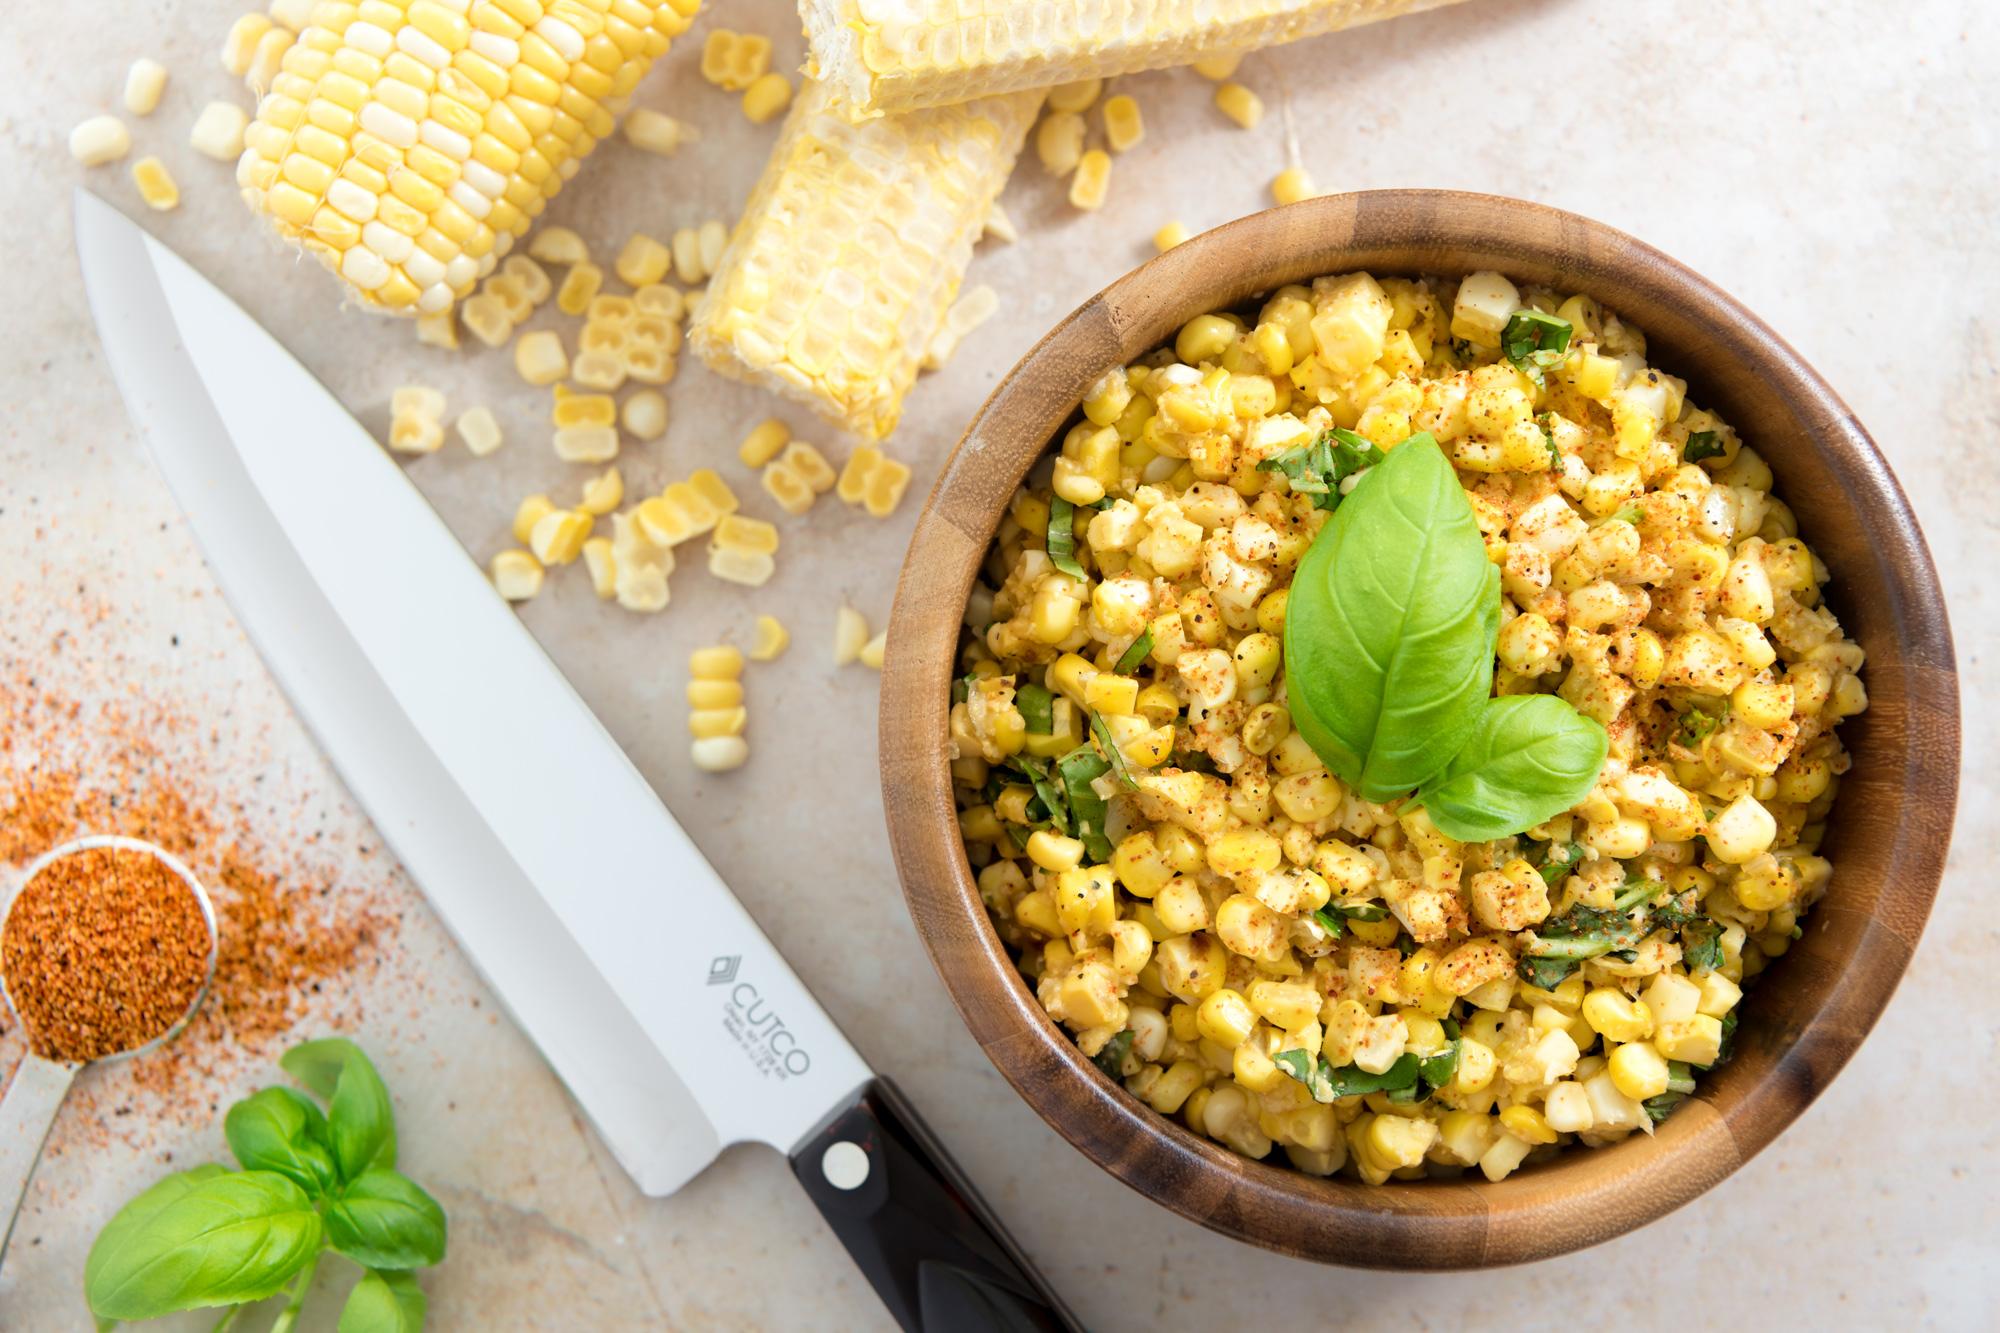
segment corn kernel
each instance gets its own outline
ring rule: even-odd
[[[746,436],[738,450],[739,459],[747,468],[761,468],[776,458],[790,440],[789,428],[781,421],[774,418],[763,421]]]
[[[768,70],[771,56],[770,40],[758,34],[747,34],[725,29],[714,29],[707,35],[700,58],[700,72],[705,79],[726,91],[741,92]]]
[[[460,414],[455,423],[456,430],[469,452],[481,457],[491,454],[500,447],[502,440],[501,430],[491,410],[483,406],[475,406]]]
[[[1154,234],[1152,239],[1156,252],[1163,253],[1185,242],[1191,235],[1189,228],[1182,222],[1175,220],[1162,225]]]
[[[775,554],[780,545],[780,535],[775,525],[762,520],[751,519],[732,513],[722,518],[716,527],[714,540],[716,545],[751,553]]]
[[[559,310],[568,315],[582,315],[602,286],[603,270],[586,259],[573,263],[557,293],[556,301]]]
[[[1302,167],[1291,167],[1279,173],[1271,182],[1271,189],[1274,200],[1281,205],[1289,204],[1316,197],[1317,193],[1309,177]]]
[[[499,348],[512,335],[514,324],[503,303],[495,296],[483,292],[467,298],[459,306],[460,317],[466,328],[488,348]]]
[[[1035,143],[1037,156],[1046,171],[1053,176],[1066,176],[1077,167],[1083,155],[1083,146],[1087,127],[1081,116],[1075,113],[1057,110],[1046,115],[1036,128]]]
[[[1081,154],[1069,189],[1069,201],[1073,207],[1088,211],[1094,211],[1102,206],[1107,196],[1111,165],[1110,156],[1102,150],[1093,149]]]
[[[621,281],[635,288],[659,282],[671,269],[672,261],[671,251],[662,243],[643,233],[634,233],[622,248],[614,264],[614,269]]]
[[[1102,110],[1107,142],[1113,151],[1124,152],[1137,145],[1144,137],[1143,117],[1136,101],[1128,95],[1120,94],[1106,100]]]
[[[1243,58],[1242,53],[1228,53],[1208,57],[1192,62],[1191,68],[1202,77],[1214,82],[1221,82],[1230,79],[1239,67]]]
[[[1499,1119],[1502,1126],[1508,1133],[1527,1144],[1540,1145],[1552,1144],[1558,1141],[1558,1135],[1541,1112],[1531,1106],[1520,1104],[1506,1108],[1500,1112]]]
[[[1030,860],[1045,870],[1058,872],[1075,868],[1081,861],[1085,846],[1080,840],[1053,833],[1045,828],[1030,834],[1025,850]]]
[[[789,633],[781,622],[769,615],[760,615],[756,620],[753,645],[749,653],[750,660],[762,662],[774,660],[784,652],[789,644]]]
[[[841,500],[850,504],[860,504],[864,498],[869,477],[884,458],[879,449],[866,444],[855,447],[840,471],[836,486],[836,493]]]
[[[517,373],[528,383],[539,387],[553,384],[569,375],[570,362],[559,335],[555,331],[538,330],[523,334],[514,344],[514,357]],[[571,424],[559,420],[556,424]]]
[[[115,116],[101,115],[82,120],[72,131],[69,138],[69,148],[74,159],[86,167],[102,165],[122,159],[130,150],[131,142],[129,131]]]
[[[809,443],[793,440],[785,446],[779,457],[779,463],[795,472],[811,489],[815,495],[824,493],[835,486],[837,479],[835,471],[817,448]]]
[[[1611,1053],[1606,1066],[1613,1082],[1620,1092],[1636,1101],[1642,1102],[1666,1092],[1670,1076],[1666,1060],[1650,1042],[1639,1041],[1621,1045]]]
[[[419,316],[414,322],[419,343],[454,351],[459,348],[457,318],[454,310],[448,309],[436,314]]]
[[[134,62],[128,69],[123,98],[127,110],[137,116],[147,116],[157,108],[168,77],[167,69],[157,61],[142,57]]]
[[[780,461],[765,467],[761,475],[761,483],[766,492],[788,513],[796,516],[805,514],[813,505],[816,495],[812,488],[796,470]]]
[[[614,594],[616,585],[616,563],[611,540],[601,537],[594,537],[584,541],[582,553],[595,594],[601,599],[609,600]]]
[[[696,740],[724,736],[740,736],[744,730],[747,722],[747,710],[739,706],[731,708],[693,710],[689,716],[690,733]]]
[[[531,552],[545,566],[569,564],[579,556],[592,526],[592,515],[576,511],[554,510],[540,518],[531,529],[529,544]]]
[[[544,576],[542,567],[529,552],[521,550],[508,550],[495,555],[491,565],[491,578],[496,589],[503,598],[509,601],[523,601],[532,598],[540,591]]]
[[[155,156],[148,156],[135,163],[132,169],[133,177],[144,203],[156,211],[168,211],[177,207],[180,200],[179,188],[163,162]]]
[[[843,604],[836,612],[834,648],[834,661],[836,666],[844,666],[858,659],[870,636],[866,622],[859,612]]]
[[[1225,82],[1217,89],[1214,100],[1217,107],[1226,116],[1244,129],[1254,129],[1261,119],[1263,114],[1263,105],[1260,98],[1248,88],[1236,82]]]
[[[215,160],[233,163],[240,159],[244,150],[245,133],[249,122],[247,114],[233,103],[211,102],[204,106],[190,129],[189,144],[197,151]]]
[[[1102,90],[1104,81],[1100,78],[1092,78],[1059,85],[1049,90],[1046,104],[1054,111],[1080,113],[1087,110],[1095,104]]]
[[[775,557],[767,552],[750,551],[711,544],[707,565],[711,574],[721,580],[742,586],[762,587],[775,575]]]
[[[622,358],[614,352],[593,348],[580,351],[570,365],[569,376],[578,387],[604,392],[613,392],[623,385],[628,375]]]
[[[784,112],[792,99],[793,91],[790,81],[782,74],[772,72],[760,76],[744,92],[741,105],[744,116],[753,124],[763,125]]]
[[[549,299],[553,291],[553,283],[545,269],[528,254],[512,254],[500,265],[500,273],[517,283],[522,294],[531,305],[537,306]]]
[[[612,427],[617,421],[616,403],[608,394],[592,393],[574,393],[559,384],[554,391],[551,415],[552,424],[557,427],[582,426]]]
[[[653,389],[645,389],[630,395],[621,407],[621,419],[624,429],[638,439],[648,441],[660,438],[665,433],[667,425],[667,409],[665,397]]]
[[[696,767],[704,772],[717,773],[739,768],[747,761],[748,747],[740,736],[723,736],[695,740],[691,746],[691,758]]]
[[[600,516],[613,512],[624,500],[624,487],[619,470],[614,466],[585,483],[578,507],[582,512],[595,516]]]
[[[607,462],[616,457],[618,449],[618,435],[614,426],[600,424],[587,424],[557,428],[553,434],[553,445],[558,458],[567,462],[598,463]]]
[[[898,508],[905,494],[912,475],[908,466],[896,460],[883,458],[868,476],[864,497],[864,506],[871,516],[885,519]]]
[[[683,146],[698,139],[700,134],[694,126],[654,110],[643,108],[628,113],[622,129],[628,141],[641,150],[661,156],[671,156]]]
[[[393,415],[388,442],[392,450],[401,453],[419,455],[435,452],[443,443],[442,427],[435,417],[406,412]]]
[[[578,233],[568,227],[550,225],[538,229],[530,239],[527,248],[528,255],[538,261],[569,266],[589,261],[588,249]]]

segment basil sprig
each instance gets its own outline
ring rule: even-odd
[[[225,1115],[224,1135],[242,1171],[208,1163],[164,1178],[125,1205],[98,1234],[84,1266],[85,1298],[100,1322],[149,1319],[193,1309],[243,1306],[283,1293],[290,1297],[273,1330],[290,1329],[297,1320],[324,1252],[329,1247],[365,1268],[338,1320],[341,1333],[416,1333],[424,1324],[425,1300],[410,1271],[443,1261],[448,1228],[443,1210],[420,1186],[396,1170],[395,1120],[385,1086],[361,1049],[343,1038],[307,1042],[282,1056],[281,1065],[328,1104],[286,1087],[268,1087],[234,1104]]]
[[[1561,364],[1567,353],[1573,334],[1572,323],[1559,317],[1524,308],[1510,317],[1502,333],[1502,350],[1507,359],[1537,385],[1544,384],[1545,370]]]
[[[1554,696],[1491,697],[1495,653],[1501,613],[1499,579],[1457,475],[1432,437],[1420,432],[1399,445],[1366,474],[1320,532],[1294,576],[1285,625],[1285,679],[1295,725],[1331,772],[1367,800],[1382,802],[1415,794],[1441,831],[1457,841],[1483,841],[1518,833],[1574,805],[1590,791],[1609,745],[1603,727]]]
[[[1341,485],[1349,477],[1379,464],[1386,455],[1370,441],[1352,430],[1336,427],[1323,432],[1309,444],[1299,446],[1257,463],[1257,471],[1283,473],[1294,493],[1312,496],[1314,507],[1335,512],[1342,501]]]

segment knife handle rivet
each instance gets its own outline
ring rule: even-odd
[[[866,1151],[856,1143],[844,1140],[832,1144],[823,1155],[821,1165],[824,1178],[837,1189],[852,1190],[863,1184],[869,1175],[870,1165]]]

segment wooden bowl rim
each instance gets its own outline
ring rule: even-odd
[[[1252,215],[1198,236],[1121,277],[1056,325],[1001,381],[952,451],[919,519],[898,586],[883,682],[880,732],[883,790],[898,873],[918,931],[961,1015],[999,1071],[1060,1135],[1127,1185],[1213,1230],[1290,1255],[1351,1266],[1447,1270],[1527,1261],[1593,1245],[1661,1217],[1725,1178],[1801,1114],[1878,1018],[1900,979],[1938,888],[1958,786],[1958,706],[1954,656],[1942,591],[1915,516],[1880,451],[1831,388],[1768,326],[1705,278],[1625,233],[1576,214],[1506,197],[1450,191],[1386,190],[1328,196]],[[1385,272],[1571,269],[1688,307],[1773,382],[1843,489],[1853,494],[1884,569],[1910,722],[1895,772],[1905,804],[1921,793],[1938,818],[1894,821],[1898,874],[1881,885],[1855,945],[1842,955],[1815,954],[1813,931],[1777,964],[1818,978],[1831,968],[1830,995],[1753,1071],[1741,1056],[1722,1068],[1654,1135],[1540,1164],[1498,1184],[1427,1180],[1375,1188],[1248,1161],[1152,1111],[1098,1072],[1037,1004],[991,927],[957,835],[944,738],[959,612],[1006,501],[1099,373],[1166,341],[1180,321],[1280,284],[1243,285],[1246,270],[1277,255],[1301,277],[1369,267],[1368,254],[1415,247],[1439,258],[1439,266],[1399,264]],[[1730,1104],[1720,1111],[1707,1098],[1727,1078]],[[1829,897],[1808,921],[1842,909]]]

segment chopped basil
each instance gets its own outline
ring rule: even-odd
[[[1104,863],[1110,861],[1114,849],[1105,830],[1108,804],[1096,791],[1093,785],[1096,779],[1109,770],[1110,765],[1087,744],[1077,748],[1057,761],[1056,767],[1066,798],[1074,835],[1084,841],[1087,853],[1093,862]]]
[[[1379,1074],[1370,1073],[1352,1065],[1335,1067],[1306,1051],[1296,1049],[1279,1052],[1271,1058],[1285,1073],[1308,1088],[1315,1101],[1328,1104],[1344,1097],[1376,1092],[1396,1092],[1415,1088],[1420,1074],[1422,1062],[1414,1053],[1405,1053],[1387,1070]]]
[[[1726,721],[1731,710],[1731,701],[1724,699],[1714,713],[1694,705],[1682,715],[1681,724],[1676,738],[1685,748],[1694,749],[1719,729]]]
[[[1051,498],[1049,522],[1047,532],[1047,552],[1054,566],[1063,573],[1078,579],[1087,577],[1076,557],[1074,526],[1075,505],[1056,495]]]
[[[1016,692],[1015,701],[1028,733],[1036,735],[1050,735],[1053,730],[1053,694],[1041,685],[1028,682],[1021,685]]]
[[[1441,1022],[1449,1042],[1445,1050],[1420,1060],[1419,1071],[1422,1081],[1434,1090],[1444,1088],[1455,1076],[1459,1065],[1461,1049],[1460,1028],[1454,1020],[1446,1019]]]
[[[1131,772],[1126,758],[1114,740],[1108,725],[1100,714],[1093,710],[1088,715],[1092,733],[1100,744],[1110,768],[1122,785],[1136,790],[1138,785]]]
[[[1703,918],[1691,923],[1683,932],[1683,960],[1688,971],[1715,970],[1722,965],[1724,958],[1721,942],[1722,927],[1714,921]]]
[[[1030,756],[1017,755],[1009,759],[1009,765],[1029,779],[1035,793],[1035,801],[1039,802],[1044,816],[1055,829],[1066,836],[1070,835],[1070,811],[1061,790],[1050,777],[1048,767],[1045,762]],[[1030,814],[1034,813],[1031,801]]]
[[[1644,512],[1639,506],[1633,505],[1621,509],[1611,516],[1611,521],[1625,522],[1636,526],[1644,517]]]
[[[1550,457],[1550,468],[1555,471],[1561,471],[1563,467],[1563,455],[1555,441],[1550,427],[1547,423],[1547,413],[1537,419],[1537,423],[1544,437],[1546,447]]]
[[[1316,508],[1333,512],[1342,501],[1341,484],[1350,477],[1382,461],[1384,453],[1371,442],[1354,431],[1336,427],[1324,432],[1309,444],[1296,447],[1258,463],[1257,471],[1283,473],[1293,492],[1311,496]]]
[[[1580,844],[1572,842],[1559,847],[1551,843],[1544,861],[1537,869],[1548,887],[1554,888],[1580,864],[1584,856],[1584,850]]]
[[[1645,1100],[1642,1105],[1651,1123],[1655,1125],[1663,1123],[1686,1099],[1686,1094],[1670,1091]]]
[[[1710,458],[1721,457],[1727,452],[1718,431],[1691,431],[1683,450],[1684,462],[1693,463]]]
[[[1117,661],[1114,669],[1117,674],[1128,675],[1135,671],[1146,661],[1155,643],[1150,627],[1138,637],[1121,655]]]
[[[1376,922],[1386,919],[1388,912],[1385,906],[1375,903],[1361,903],[1352,905],[1330,904],[1317,910],[1312,914],[1331,937],[1338,938],[1344,933],[1346,921]]]
[[[953,703],[964,703],[968,701],[971,686],[979,677],[973,673],[953,680],[951,695]]]
[[[1510,317],[1502,333],[1502,348],[1507,359],[1538,386],[1545,382],[1544,371],[1562,363],[1570,345],[1573,329],[1569,321],[1537,311],[1525,309],[1516,312]]]
[[[1099,1069],[1114,1080],[1121,1080],[1124,1076],[1124,1065],[1131,1052],[1136,1034],[1130,1029],[1125,1029],[1111,1037],[1092,1059]]]

